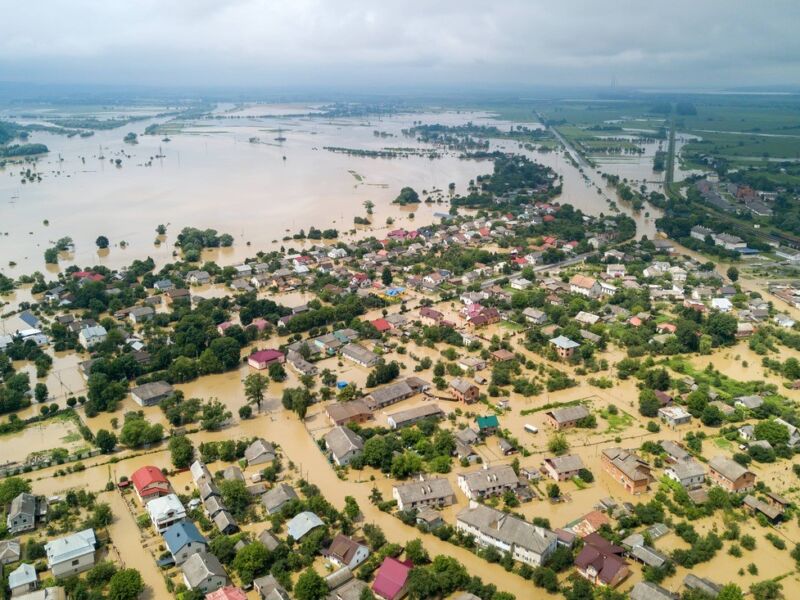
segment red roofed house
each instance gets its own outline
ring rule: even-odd
[[[247,600],[247,596],[243,590],[234,586],[226,586],[210,593],[205,596],[205,600]]]
[[[278,350],[272,349],[268,349],[252,353],[248,358],[248,364],[253,368],[260,370],[267,368],[270,365],[276,363],[280,364],[285,361],[285,357],[283,353]]]
[[[77,271],[72,273],[72,277],[76,279],[87,279],[91,281],[101,281],[105,278],[103,275],[89,271]]]
[[[373,592],[380,598],[384,600],[398,600],[405,595],[408,576],[414,564],[409,560],[403,561],[390,557],[386,557],[379,568],[372,587]]]
[[[392,325],[383,318],[378,318],[371,321],[371,323],[379,333],[383,333],[388,331],[392,329]]]
[[[171,486],[161,470],[154,466],[144,466],[134,472],[131,477],[132,482],[138,496],[142,503],[145,504],[153,499],[161,497],[171,493]]]
[[[601,585],[615,587],[629,575],[630,571],[625,560],[622,558],[623,548],[613,545],[597,533],[592,533],[584,538],[584,546],[574,561],[579,574],[595,585]]]
[[[555,217],[552,215],[546,215],[543,217],[543,221],[546,222],[550,222],[555,221]]]

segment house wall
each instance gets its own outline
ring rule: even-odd
[[[95,553],[93,551],[78,558],[51,566],[51,570],[54,577],[67,577],[82,572],[91,568],[95,563]]]
[[[173,555],[176,565],[180,566],[190,557],[195,554],[200,554],[204,556],[207,554],[207,545],[197,542],[189,542],[182,547],[177,553]]]

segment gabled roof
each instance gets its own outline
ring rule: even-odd
[[[324,525],[323,521],[315,514],[309,511],[305,511],[300,513],[290,520],[287,525],[287,533],[295,540],[299,540],[314,528]]]
[[[48,560],[50,566],[68,561],[94,551],[96,544],[96,539],[93,529],[88,529],[51,541],[45,544],[45,549]]]
[[[147,495],[147,489],[154,485],[163,484],[167,487],[170,485],[160,469],[154,466],[144,466],[134,472],[130,478],[139,495]]]
[[[167,529],[163,534],[164,541],[170,553],[174,554],[181,550],[186,544],[192,542],[200,544],[206,544],[206,540],[192,521],[185,520],[174,524]]]
[[[11,572],[8,577],[8,586],[12,589],[31,584],[38,580],[38,576],[34,567],[27,563],[22,563],[19,567]]]
[[[413,565],[410,560],[402,561],[392,557],[386,557],[380,567],[377,573],[372,587],[375,593],[386,600],[394,600],[398,597],[406,582]]]

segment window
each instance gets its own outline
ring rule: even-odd
[[[71,562],[72,566],[77,566],[79,563],[80,562],[79,559],[76,559]]]

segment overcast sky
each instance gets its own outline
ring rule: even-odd
[[[681,88],[800,84],[800,0],[671,0],[667,2],[627,1],[525,0],[0,0],[0,80],[48,83],[166,84],[280,87],[330,85],[373,88],[383,86],[431,87],[479,83],[483,86],[608,85]]]

